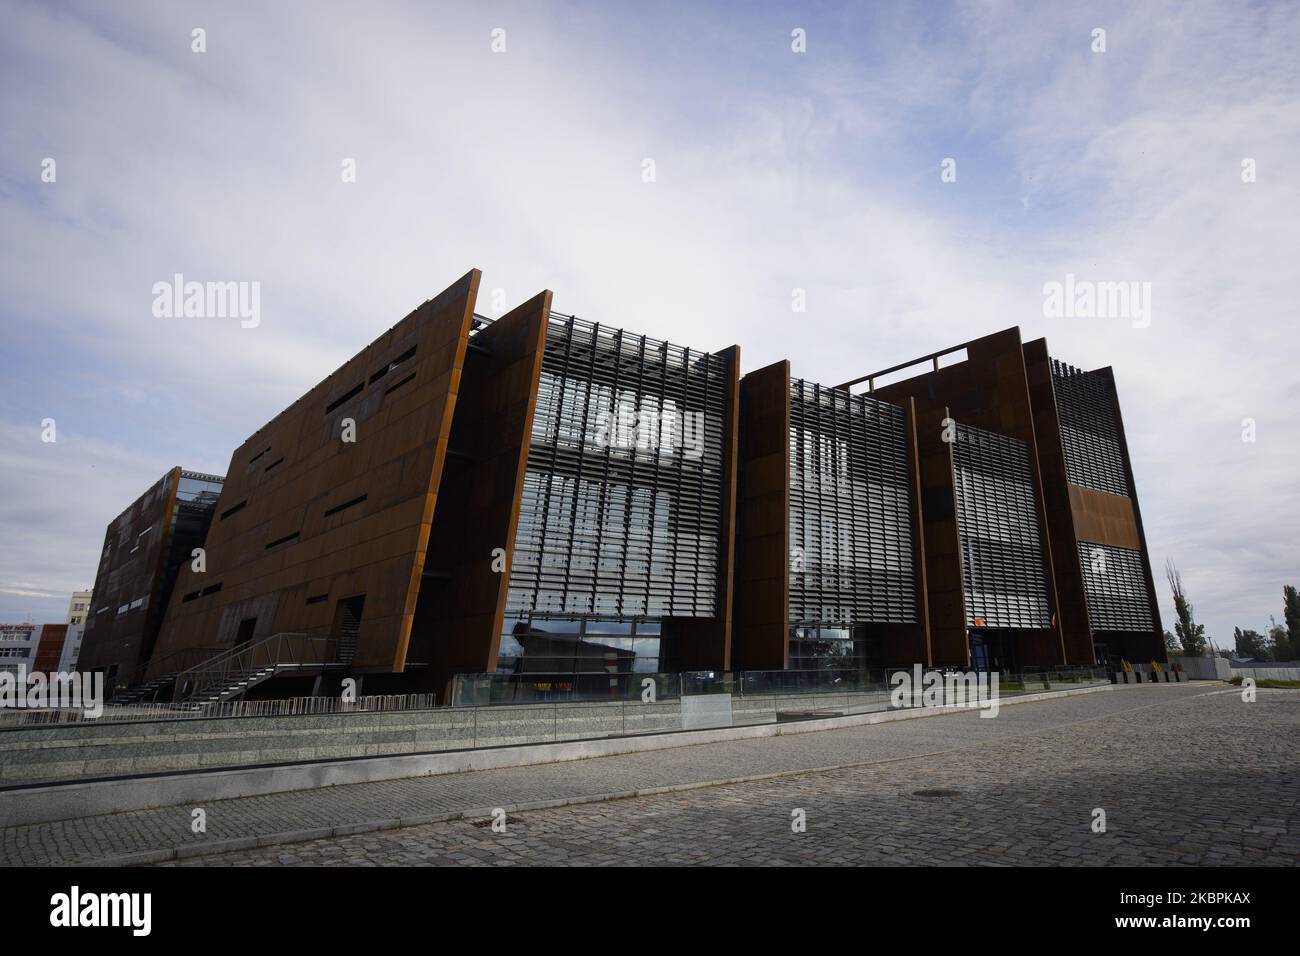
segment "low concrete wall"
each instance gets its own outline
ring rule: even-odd
[[[1257,680],[1266,679],[1295,681],[1300,680],[1300,667],[1286,666],[1248,665],[1248,666],[1231,666],[1231,677],[1251,677]]]
[[[598,702],[543,704],[283,717],[262,717],[21,726],[0,730],[0,785],[226,767],[492,747],[678,730],[683,727],[679,700],[648,703]],[[748,720],[765,719],[758,707]],[[776,720],[769,706],[768,720]]]
[[[1209,655],[1197,657],[1175,655],[1171,657],[1171,664],[1176,663],[1180,666],[1190,679],[1205,680],[1229,680],[1233,674],[1228,660],[1217,655]]]
[[[0,730],[0,787],[123,776],[511,746],[701,729],[712,726],[746,726],[888,710],[890,694],[880,691],[742,696],[706,695],[676,699],[645,703],[639,701],[571,702],[294,716],[218,718],[15,726]],[[1022,690],[1031,693],[1060,687],[1036,683]]]
[[[120,812],[330,786],[538,764],[663,749],[728,740],[758,738],[835,729],[968,711],[969,707],[947,706],[904,710],[894,710],[791,722],[590,740],[339,760],[96,781],[76,781],[0,791],[0,828]],[[1002,698],[1000,706],[1113,690],[1110,684],[1075,689]]]

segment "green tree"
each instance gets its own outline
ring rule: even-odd
[[[1192,656],[1204,655],[1207,642],[1204,631],[1204,626],[1194,623],[1194,607],[1187,598],[1178,570],[1172,561],[1168,561],[1166,567],[1166,575],[1173,593],[1176,615],[1175,632],[1181,643],[1185,654]]]
[[[1181,643],[1167,628],[1164,632],[1164,636],[1167,652],[1171,654],[1182,654],[1182,647]]]
[[[1283,587],[1284,599],[1284,618],[1289,639],[1293,652],[1300,648],[1300,594],[1295,586],[1287,585]]]
[[[1291,642],[1286,628],[1278,624],[1274,618],[1270,617],[1271,625],[1269,629],[1269,639],[1271,646],[1271,656],[1274,661],[1290,661],[1295,659],[1296,651]]]
[[[1252,629],[1243,630],[1239,628],[1234,628],[1235,650],[1238,657],[1247,658],[1268,659],[1271,653],[1269,641],[1260,633]]]

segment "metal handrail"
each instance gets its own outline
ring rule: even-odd
[[[177,702],[194,697],[220,685],[228,683],[232,675],[253,672],[265,668],[279,669],[283,667],[323,666],[334,663],[338,642],[335,636],[285,632],[279,632],[259,641],[236,646],[177,674],[173,688],[173,701]]]
[[[225,649],[219,646],[181,647],[159,657],[151,657],[134,668],[124,687],[128,690],[170,673],[175,673],[184,670],[186,666],[175,666],[177,662],[205,659]]]

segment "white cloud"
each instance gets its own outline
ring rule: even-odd
[[[34,5],[13,10],[3,39],[5,118],[1,133],[6,350],[21,356],[22,400],[3,413],[13,435],[52,410],[84,449],[52,475],[29,443],[6,444],[8,512],[58,521],[48,539],[29,518],[20,547],[0,557],[0,581],[31,581],[33,590],[71,589],[92,576],[103,525],[174,463],[219,473],[240,441],[394,321],[474,265],[514,304],[549,286],[560,309],[706,349],[741,343],[747,369],[789,356],[798,375],[832,383],[1014,323],[1074,364],[1116,366],[1156,569],[1175,556],[1198,609],[1221,639],[1233,623],[1259,626],[1300,568],[1300,551],[1269,509],[1294,508],[1297,458],[1283,415],[1298,396],[1284,320],[1300,289],[1282,251],[1300,246],[1289,160],[1298,147],[1295,10],[1239,11],[1233,6],[1102,8],[1110,52],[1087,51],[1094,14],[1015,6],[964,6],[940,28],[907,11],[809,26],[809,54],[793,57],[784,20],[681,10],[679,25],[653,10],[585,13],[526,6],[460,14],[413,5],[362,18],[350,7],[189,8],[168,4],[61,14]],[[1065,275],[1153,281],[1155,318],[1149,330],[1043,319],[1041,284]],[[150,316],[150,285],[174,274],[262,282],[263,322],[256,330]],[[960,183],[942,187],[936,163],[950,150],[960,156]],[[44,188],[33,180],[43,155],[58,157],[59,184]],[[1260,159],[1260,182],[1246,187],[1235,178],[1242,154]],[[487,31],[501,20],[509,30],[509,53],[492,55]],[[188,52],[198,9],[210,52]],[[1241,417],[1260,420],[1257,444],[1239,442]],[[358,160],[358,183],[340,183],[342,158]],[[793,288],[807,289],[809,312],[790,312]],[[642,158],[656,159],[658,182],[640,181]]]

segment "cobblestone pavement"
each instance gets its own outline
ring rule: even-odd
[[[88,862],[140,851],[374,821],[666,786],[689,786],[741,776],[781,773],[798,776],[515,814],[504,835],[466,821],[406,827],[183,860],[183,864],[667,863],[1150,862],[1295,863],[1300,830],[1296,802],[1300,787],[1300,692],[1262,691],[1253,706],[1207,685],[1138,686],[1005,708],[991,721],[973,713],[538,766],[392,781],[214,802],[206,806],[208,833],[191,835],[188,805],[0,830],[0,862],[24,864]],[[790,813],[797,807],[807,812],[807,833],[792,834]],[[1090,832],[1094,806],[1107,812],[1107,834]],[[953,796],[913,796],[923,789],[958,790]]]
[[[927,756],[756,782],[523,813],[507,823],[505,834],[464,820],[186,860],[188,865],[359,865],[664,864],[753,865],[860,864],[1296,865],[1300,856],[1300,692],[1260,692],[1258,702],[1247,706],[1235,695],[1163,697],[1166,705],[1109,714],[1093,721],[1059,723],[1029,735],[989,740],[978,746]],[[943,720],[954,737],[968,731],[970,720]],[[1105,811],[1106,833],[1093,833],[1095,807]],[[792,832],[792,812],[806,813],[806,832]],[[1021,715],[1062,706],[1063,702],[1024,706]],[[1099,706],[1094,698],[1080,698],[1070,709]],[[956,792],[926,797],[924,790]],[[1122,698],[1135,705],[1147,695]]]

